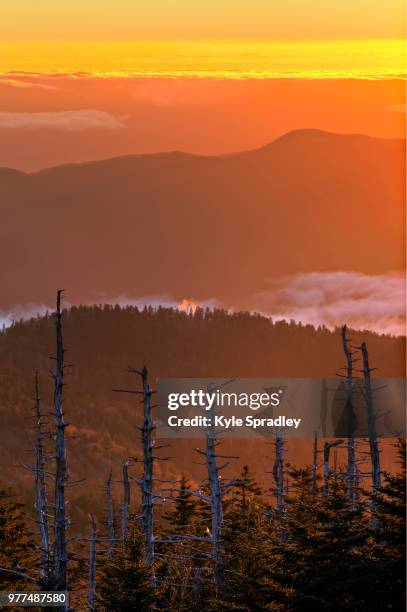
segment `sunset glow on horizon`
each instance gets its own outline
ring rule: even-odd
[[[31,171],[53,165],[139,153],[180,150],[199,155],[217,155],[257,148],[295,129],[318,129],[338,133],[360,133],[379,138],[404,138],[405,121],[406,44],[404,0],[343,0],[329,4],[320,0],[287,0],[278,3],[267,0],[149,0],[98,0],[92,3],[81,0],[40,0],[18,0],[3,7],[0,25],[0,165]]]
[[[372,40],[357,40],[251,41],[247,42],[225,41],[164,42],[160,41],[142,42],[18,42],[0,44],[0,74],[5,75],[25,73],[43,75],[59,75],[113,77],[217,78],[224,79],[261,79],[284,78],[321,79],[406,79],[405,41],[401,39]]]

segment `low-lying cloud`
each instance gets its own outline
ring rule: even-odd
[[[318,326],[323,325],[331,329],[346,323],[347,325],[356,329],[367,329],[382,333],[397,335],[405,335],[405,277],[400,273],[376,275],[369,275],[358,272],[346,271],[334,271],[299,274],[268,282],[270,288],[252,297],[252,308],[276,319],[293,320]]]
[[[4,85],[20,89],[36,88],[51,91],[59,89],[52,85],[39,81],[28,81],[23,79],[9,78],[0,76],[0,85]]]
[[[0,112],[0,129],[56,129],[68,131],[81,131],[89,129],[101,128],[108,129],[116,129],[124,126],[124,119],[107,112],[98,110],[86,109],[81,110],[60,111],[48,112]]]
[[[386,107],[392,112],[404,113],[406,113],[406,104],[397,104]]]
[[[197,307],[212,309],[221,307],[232,311],[243,309],[258,312],[275,320],[295,321],[316,326],[324,326],[330,329],[346,324],[354,329],[374,331],[380,333],[395,335],[405,335],[405,296],[406,284],[404,275],[397,273],[371,275],[349,271],[335,271],[331,272],[316,272],[293,275],[279,279],[270,280],[268,289],[252,296],[242,304],[234,304],[234,308],[215,299],[197,301],[189,296],[179,300],[168,294],[159,294],[134,297],[124,294],[111,298],[104,297],[95,300],[96,303],[138,308],[151,307],[156,308],[160,307],[175,308],[188,313],[194,313]],[[9,327],[14,321],[30,319],[51,312],[54,308],[41,304],[29,303],[15,306],[10,312],[0,311],[0,326]],[[69,308],[70,304],[65,301],[64,306]]]
[[[0,311],[0,327],[5,328],[9,327],[15,322],[22,320],[30,320],[28,319],[44,316],[53,310],[53,309],[43,304],[28,303],[26,304],[21,304],[14,306],[12,310],[8,311]]]

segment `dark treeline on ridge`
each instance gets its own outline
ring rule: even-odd
[[[80,306],[64,311],[64,326],[67,349],[74,367],[70,381],[74,385],[83,375],[86,387],[91,390],[95,381],[113,379],[116,372],[132,363],[151,363],[151,377],[160,376],[220,376],[331,377],[342,358],[341,347],[338,338],[340,331],[283,321],[273,322],[264,316],[243,312],[229,313],[223,310],[205,311],[198,308],[193,314],[170,308],[146,308],[142,310],[133,307],[105,306]],[[0,366],[3,375],[10,371],[15,375],[32,373],[34,367],[44,373],[48,371],[53,329],[52,316],[18,322],[0,334]],[[352,332],[356,341],[366,340],[382,377],[398,377],[404,372],[404,338],[395,338],[370,332]],[[109,383],[103,386],[107,394],[110,388]],[[103,392],[98,381],[97,392]]]

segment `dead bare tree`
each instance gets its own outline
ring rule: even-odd
[[[312,492],[315,494],[317,491],[317,480],[318,476],[317,472],[318,468],[318,435],[316,431],[314,433],[313,455],[312,472]]]
[[[354,431],[355,429],[355,418],[353,402],[354,384],[354,364],[357,360],[353,358],[354,352],[350,347],[350,341],[347,334],[347,326],[343,325],[341,334],[343,350],[345,354],[346,361],[346,365],[343,369],[346,371],[345,378],[346,392],[345,407],[347,423],[347,441],[348,473],[348,496],[351,501],[355,501],[356,469],[356,455]]]
[[[240,485],[246,481],[236,480],[228,480],[221,478],[220,472],[228,467],[229,461],[223,463],[219,463],[219,459],[237,459],[237,456],[227,455],[222,455],[217,453],[217,448],[220,443],[215,425],[215,412],[213,404],[208,411],[207,414],[209,424],[205,431],[205,451],[198,448],[194,451],[203,456],[204,460],[202,464],[207,468],[208,495],[200,491],[190,493],[209,505],[211,510],[211,530],[208,530],[206,537],[191,537],[195,540],[208,541],[211,546],[211,557],[213,565],[213,580],[217,589],[219,582],[219,574],[218,569],[222,556],[222,534],[223,512],[223,498],[230,487]],[[212,384],[207,387],[209,392],[219,389],[234,381],[228,380],[220,384]],[[209,568],[203,566],[202,570],[206,572]]]
[[[135,479],[141,490],[143,532],[145,539],[145,562],[151,573],[151,582],[154,589],[156,585],[156,580],[154,570],[154,532],[153,528],[154,522],[154,501],[161,498],[160,493],[154,493],[154,463],[155,459],[164,460],[169,459],[165,457],[156,457],[153,453],[154,448],[158,449],[163,447],[155,447],[154,442],[153,433],[155,429],[155,425],[152,416],[152,402],[151,400],[153,392],[149,384],[148,371],[145,365],[141,371],[133,368],[128,368],[128,372],[140,376],[142,384],[142,391],[121,389],[113,389],[114,392],[127,393],[141,395],[143,406],[143,421],[142,426],[138,427],[141,433],[142,453],[143,473],[141,479]]]
[[[275,434],[274,449],[275,447],[275,458],[273,468],[273,475],[276,487],[277,503],[277,513],[280,520],[283,518],[284,504],[284,442],[282,430],[278,429]]]
[[[120,513],[121,519],[121,534],[122,542],[124,542],[127,536],[128,530],[128,521],[130,498],[130,484],[128,470],[128,461],[126,460],[122,462],[123,488],[123,502]]]
[[[63,291],[58,289],[57,296],[55,318],[56,343],[55,370],[52,375],[54,382],[54,396],[53,400],[55,421],[55,495],[54,524],[55,542],[54,567],[55,589],[62,591],[67,591],[67,567],[68,563],[66,530],[67,524],[65,501],[65,488],[68,476],[65,440],[65,429],[67,425],[64,419],[63,404],[64,370],[65,370],[64,359],[65,351],[63,341],[61,299]]]
[[[111,554],[113,550],[115,542],[114,510],[112,492],[112,470],[110,470],[108,478],[105,485],[106,502],[107,518],[108,542],[108,554]]]
[[[329,484],[329,478],[331,474],[330,465],[330,453],[331,449],[337,447],[343,443],[343,440],[337,440],[333,442],[325,442],[323,450],[323,471],[324,485],[323,492],[324,496],[328,496]]]
[[[327,420],[328,408],[328,387],[326,379],[323,378],[321,382],[321,404],[320,417],[321,421],[322,437],[326,437]]]
[[[155,426],[152,417],[152,407],[151,402],[152,390],[149,384],[148,373],[147,368],[144,366],[141,372],[143,399],[143,424],[141,430],[143,457],[142,499],[143,517],[143,524],[146,541],[146,565],[151,568],[154,582],[154,544],[153,521],[153,467],[154,463],[153,446],[153,433]]]
[[[112,389],[116,392],[136,394],[141,395],[143,406],[143,425],[137,428],[141,431],[143,473],[140,479],[134,478],[141,488],[142,508],[141,516],[145,541],[145,563],[150,568],[152,587],[156,588],[157,582],[154,571],[154,563],[156,558],[165,559],[169,557],[181,560],[190,558],[189,554],[173,554],[159,553],[157,556],[154,549],[156,540],[158,544],[176,544],[195,541],[211,543],[211,556],[214,563],[214,579],[216,584],[217,578],[216,568],[220,557],[220,536],[223,517],[222,498],[228,488],[236,485],[237,481],[221,482],[219,472],[228,466],[227,462],[220,466],[216,460],[222,458],[227,459],[235,457],[216,454],[216,447],[219,442],[216,438],[216,431],[212,428],[206,432],[206,450],[194,449],[205,457],[204,464],[207,469],[209,490],[209,494],[205,495],[202,491],[187,491],[193,496],[199,497],[203,501],[209,504],[211,508],[211,530],[207,535],[202,537],[189,535],[175,535],[155,540],[154,533],[154,504],[166,498],[174,492],[173,485],[179,481],[158,479],[154,478],[154,464],[156,460],[165,461],[171,457],[158,457],[153,452],[168,445],[156,446],[153,434],[155,426],[152,416],[152,390],[149,383],[147,367],[143,367],[141,371],[131,368],[127,370],[141,377],[143,391],[123,389]],[[170,483],[171,487],[155,490],[154,483],[157,479],[161,483]],[[204,561],[208,557],[203,551],[198,552]],[[202,571],[210,571],[211,567],[202,567]],[[213,417],[210,422],[215,423]]]
[[[363,342],[360,347],[362,354],[364,384],[363,387],[363,394],[366,404],[370,454],[372,470],[372,485],[375,490],[379,489],[381,485],[380,453],[376,429],[376,417],[374,408],[372,383],[370,373],[375,368],[370,368],[369,363],[369,358],[367,346],[365,342]]]
[[[223,520],[222,493],[219,475],[220,468],[217,464],[216,446],[217,442],[215,435],[208,430],[206,437],[206,447],[205,454],[210,492],[211,520],[212,559],[216,564],[219,560],[219,549],[221,528]]]
[[[41,401],[40,397],[38,371],[35,374],[35,407],[36,435],[35,454],[36,458],[34,471],[35,475],[35,505],[41,545],[41,567],[43,579],[46,584],[49,580],[50,568],[50,544],[48,518],[48,505],[45,472],[46,453],[44,446],[44,440],[46,436],[43,426],[43,415],[41,411]]]
[[[91,532],[89,542],[89,552],[88,575],[88,590],[87,595],[88,609],[91,611],[95,610],[96,596],[96,547],[97,537],[96,522],[94,516],[90,515]]]
[[[217,454],[216,449],[220,442],[217,438],[218,433],[215,426],[215,411],[213,405],[208,412],[209,422],[210,424],[205,431],[206,445],[204,452],[196,450],[205,456],[210,495],[209,498],[211,509],[211,534],[210,532],[212,555],[212,559],[214,563],[214,575],[215,585],[218,581],[217,567],[220,561],[221,555],[221,532],[223,520],[223,497],[228,488],[237,484],[235,481],[228,481],[221,482],[220,472],[230,465],[228,461],[222,464],[218,464],[218,459],[236,459],[236,456],[224,455]],[[223,383],[209,386],[209,392],[221,388],[234,381],[228,380]]]

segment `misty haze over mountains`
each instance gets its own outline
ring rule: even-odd
[[[29,174],[6,168],[0,169],[0,203],[2,212],[0,254],[6,264],[3,269],[0,308],[3,314],[27,310],[53,305],[55,288],[65,286],[69,303],[111,302],[117,299],[127,303],[167,300],[169,306],[189,297],[203,305],[254,310],[319,323],[322,316],[330,326],[346,314],[356,317],[356,325],[398,334],[402,327],[403,310],[404,226],[404,142],[353,135],[339,135],[313,130],[294,131],[261,149],[219,157],[205,157],[176,152],[129,156],[100,161],[61,166]]]

